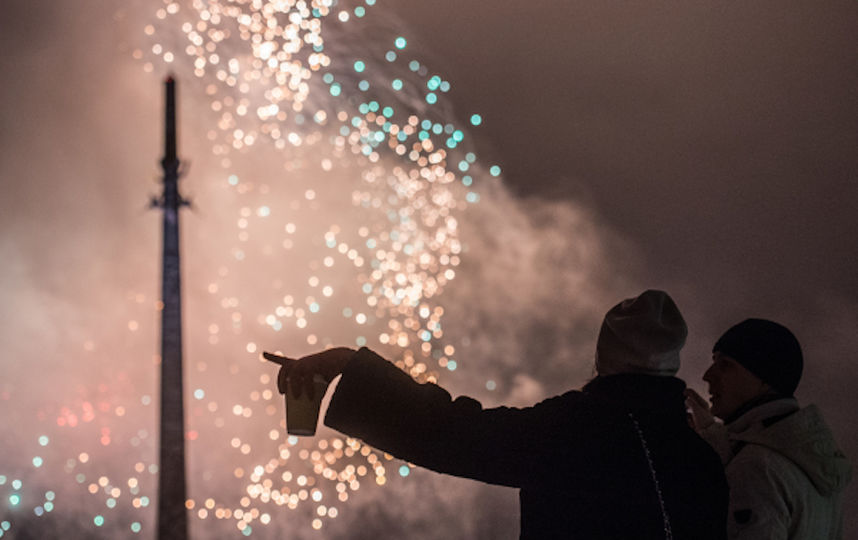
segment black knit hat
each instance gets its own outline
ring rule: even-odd
[[[765,319],[748,319],[728,329],[714,345],[713,352],[718,352],[732,358],[781,394],[785,396],[792,396],[797,388],[803,369],[803,358],[799,342],[790,330],[779,324]]]

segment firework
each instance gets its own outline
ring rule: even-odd
[[[353,7],[326,1],[196,1],[165,3],[141,28],[146,43],[131,53],[147,71],[169,69],[186,82],[179,97],[203,103],[208,117],[200,120],[220,172],[212,172],[222,244],[222,258],[207,268],[205,295],[193,298],[206,323],[189,329],[187,434],[190,491],[186,506],[204,530],[232,529],[246,535],[276,522],[284,507],[293,511],[313,530],[344,513],[348,502],[362,486],[384,486],[393,478],[407,478],[411,467],[366,445],[324,429],[312,440],[286,436],[272,369],[259,358],[263,344],[296,354],[334,344],[369,345],[384,352],[418,381],[434,381],[457,369],[456,346],[444,338],[442,294],[465,255],[458,228],[462,212],[480,199],[474,184],[501,171],[481,166],[468,143],[468,128],[458,125],[445,96],[451,85],[409,52],[408,41],[371,0]],[[143,354],[161,303],[141,292],[129,292],[118,337],[101,343],[86,337],[81,346],[91,368],[91,380],[37,411],[46,433],[33,441],[29,467],[7,464],[15,474],[0,470],[0,487],[13,510],[0,524],[0,536],[28,524],[24,511],[41,518],[59,506],[90,534],[102,527],[139,533],[149,531],[158,470],[151,424],[154,374],[159,357]],[[78,486],[81,498],[60,501],[54,491],[41,489],[40,475]],[[117,351],[129,351],[147,360],[128,370],[114,360]],[[481,123],[480,115],[471,115],[472,126]]]

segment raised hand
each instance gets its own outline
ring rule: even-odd
[[[704,430],[715,422],[715,419],[711,412],[709,404],[705,398],[692,389],[686,388],[685,393],[686,400],[685,403],[690,413],[689,422],[692,428],[698,431]]]

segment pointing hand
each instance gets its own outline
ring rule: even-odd
[[[341,373],[349,361],[356,352],[352,349],[341,346],[303,357],[297,360],[264,351],[263,356],[268,360],[280,364],[281,367],[278,374],[278,390],[284,394],[291,391],[295,397],[300,397],[305,390],[312,400],[315,393],[313,379],[315,375],[319,375],[328,383]]]

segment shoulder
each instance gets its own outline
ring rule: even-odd
[[[527,407],[519,408],[503,406],[491,409],[485,409],[487,414],[500,421],[507,418],[515,418],[529,426],[526,430],[532,434],[536,432],[543,433],[546,440],[553,440],[557,441],[566,440],[571,434],[576,433],[581,436],[592,431],[591,425],[597,422],[604,414],[600,407],[595,404],[592,397],[581,391],[573,390],[546,399]]]
[[[749,442],[741,442],[742,446],[737,452],[729,464],[727,468],[741,469],[750,467],[759,468],[777,468],[783,466],[786,460],[776,451],[763,445]]]
[[[584,392],[573,390],[559,395],[548,398],[534,404],[534,405],[520,409],[505,407],[500,407],[500,409],[515,410],[538,416],[563,418],[567,418],[574,415],[576,411],[590,408],[588,404],[592,401]]]
[[[742,447],[726,467],[726,473],[730,484],[733,489],[742,490],[750,487],[756,490],[763,488],[785,494],[796,489],[802,489],[808,482],[806,477],[796,464],[779,452],[760,444],[748,443]]]

